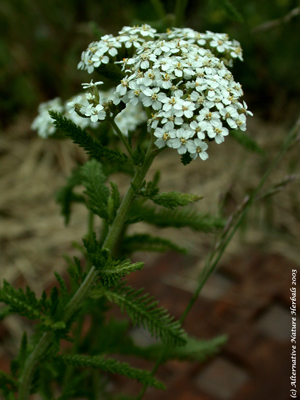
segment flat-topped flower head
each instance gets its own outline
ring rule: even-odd
[[[239,43],[229,38],[227,34],[210,32],[200,33],[188,28],[173,28],[164,33],[159,33],[149,25],[145,24],[141,26],[123,27],[118,36],[108,35],[102,36],[98,42],[92,42],[82,54],[78,68],[86,70],[90,74],[104,63],[107,70],[114,64],[113,69],[119,69],[121,77],[112,90],[112,106],[119,112],[124,108],[122,115],[126,114],[125,110],[137,108],[143,117],[143,121],[147,120],[148,132],[155,137],[155,145],[160,148],[167,147],[173,148],[181,155],[187,153],[194,159],[199,158],[205,160],[208,156],[206,151],[210,142],[222,143],[231,129],[246,130],[246,118],[253,113],[247,109],[247,104],[239,99],[244,95],[241,85],[235,81],[229,69],[235,59],[242,59],[242,51]],[[86,104],[81,104],[80,99],[74,99],[69,109],[77,111],[80,117],[89,118],[93,124],[106,119],[107,106],[102,104],[104,100],[97,87],[102,81],[92,82],[83,84],[84,89],[90,90],[85,97]],[[130,114],[132,120],[134,113]],[[140,120],[136,112],[136,118]]]

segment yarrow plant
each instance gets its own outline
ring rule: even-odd
[[[127,257],[137,250],[186,252],[183,248],[169,240],[147,234],[128,235],[127,227],[141,221],[159,227],[188,228],[198,231],[216,231],[225,227],[223,219],[183,208],[202,199],[198,195],[175,192],[160,193],[158,188],[159,174],[155,174],[153,180],[146,182],[145,177],[156,155],[169,147],[179,154],[184,165],[198,159],[207,160],[210,143],[221,144],[232,130],[245,131],[247,115],[252,115],[245,102],[240,101],[243,92],[240,84],[235,81],[229,69],[236,59],[242,60],[242,51],[238,41],[230,40],[226,34],[200,33],[188,28],[175,28],[161,34],[148,25],[124,27],[117,36],[107,35],[89,45],[77,67],[90,73],[98,72],[103,80],[81,84],[83,92],[65,102],[57,98],[41,105],[32,126],[42,138],[63,134],[82,147],[90,157],[89,161],[75,169],[65,185],[56,195],[67,224],[70,218],[72,202],[84,203],[89,211],[89,231],[83,239],[82,259],[69,260],[68,280],[55,273],[59,288],[53,288],[49,297],[44,292],[39,300],[29,288],[16,290],[5,281],[0,291],[0,300],[8,305],[7,313],[16,312],[30,319],[39,321],[36,334],[30,343],[24,333],[18,357],[12,362],[12,375],[1,373],[2,391],[4,398],[11,400],[18,391],[20,400],[27,400],[31,393],[37,392],[44,399],[99,398],[114,398],[107,390],[107,373],[118,373],[141,382],[144,386],[136,399],[141,399],[148,386],[165,387],[153,375],[160,364],[174,358],[202,361],[217,350],[224,341],[224,337],[203,341],[190,337],[181,326],[196,296],[188,306],[180,321],[176,321],[149,296],[127,285],[123,277],[144,267],[142,262],[132,263]],[[130,324],[104,318],[109,303],[115,303],[130,316],[131,324],[146,329],[159,340],[157,344],[142,349],[130,338]],[[116,352],[143,357],[156,363],[152,373],[130,366],[107,356]],[[106,184],[109,176],[116,172],[126,173],[133,178],[127,192],[122,198],[115,183]],[[102,230],[99,236],[94,231],[94,217],[102,218]],[[74,342],[71,350],[62,350],[60,343],[62,339]],[[205,276],[199,288],[212,272],[205,270]],[[78,374],[82,367],[87,367],[87,372]],[[125,147],[126,154],[120,151],[120,145]],[[84,187],[83,194],[75,190]],[[83,329],[84,323],[90,326]],[[87,324],[87,315],[91,322]]]
[[[119,79],[119,84],[107,93],[99,92],[97,86],[104,82],[82,84],[89,92],[84,96],[79,96],[67,104],[69,114],[73,109],[83,120],[79,123],[82,127],[116,116],[124,134],[129,131],[123,125],[131,113],[133,121],[138,125],[148,118],[148,132],[156,138],[155,145],[159,148],[169,147],[175,149],[181,155],[185,154],[193,159],[200,157],[203,161],[209,157],[207,151],[209,142],[214,141],[218,144],[222,143],[231,130],[239,129],[245,132],[247,115],[252,115],[245,102],[239,101],[243,93],[241,85],[235,81],[229,69],[235,59],[242,59],[242,51],[239,43],[235,40],[231,41],[226,34],[216,34],[208,31],[202,34],[188,28],[183,29],[175,28],[159,34],[147,24],[140,27],[123,27],[118,36],[108,35],[103,36],[100,41],[91,43],[87,50],[83,52],[78,67],[91,73],[104,67],[108,71],[110,66],[114,66],[116,73],[110,72],[115,79]],[[49,116],[40,116],[33,122],[33,128],[39,130],[42,136],[53,133],[53,126],[48,126]],[[60,112],[62,106],[56,101],[48,105]],[[48,107],[44,105],[40,108],[42,113]],[[120,107],[125,109],[120,114]],[[141,112],[142,106],[146,112]]]

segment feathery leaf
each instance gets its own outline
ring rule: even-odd
[[[161,307],[157,307],[157,302],[153,301],[153,297],[150,297],[146,294],[141,296],[143,289],[136,290],[130,287],[124,287],[123,283],[119,287],[109,290],[104,287],[100,289],[98,293],[105,296],[110,301],[116,304],[120,307],[122,312],[126,311],[134,324],[138,326],[143,326],[144,330],[147,328],[152,335],[160,338],[165,343],[177,346],[185,344],[184,331],[181,327],[179,322],[169,315],[165,309]],[[96,289],[97,294],[98,289]]]
[[[225,222],[222,218],[210,216],[209,214],[202,214],[192,210],[181,210],[177,209],[175,210],[159,209],[150,206],[142,205],[137,202],[132,208],[127,223],[130,224],[142,221],[161,228],[170,227],[180,228],[183,227],[188,227],[196,231],[210,232],[225,227]]]
[[[87,205],[90,210],[102,218],[108,220],[107,206],[107,202],[109,195],[109,190],[104,184],[106,177],[102,171],[102,167],[100,163],[94,159],[92,159],[85,164],[81,168],[82,183],[86,189],[84,193],[88,196],[88,200]]]
[[[84,130],[78,126],[72,121],[61,115],[60,113],[50,110],[49,113],[52,119],[54,119],[54,124],[57,129],[59,129],[65,133],[65,136],[71,138],[73,142],[77,144],[85,150],[87,154],[96,159],[100,161],[105,158],[112,162],[122,165],[128,163],[128,158],[126,155],[115,150],[109,149],[108,147],[104,146],[98,141],[94,139]]]
[[[165,251],[171,250],[185,255],[188,251],[184,248],[179,246],[171,241],[170,240],[158,237],[154,237],[148,234],[136,234],[134,235],[125,237],[122,243],[122,253],[130,255],[134,252],[139,251],[166,252]]]
[[[131,263],[130,260],[123,259],[114,259],[110,257],[106,249],[102,249],[99,243],[97,242],[95,233],[88,238],[83,239],[84,245],[87,251],[87,256],[90,261],[95,268],[95,269],[99,270],[99,278],[102,283],[107,286],[115,286],[119,282],[121,278],[137,270],[141,270],[145,264],[142,262]]]
[[[163,206],[170,209],[174,209],[176,207],[181,206],[185,206],[192,203],[197,202],[203,198],[203,197],[195,195],[196,194],[189,194],[172,191],[170,192],[164,192],[153,197],[151,199],[153,202],[161,206]]]
[[[155,379],[150,372],[135,368],[131,367],[129,364],[121,362],[111,358],[107,358],[103,356],[94,356],[92,357],[84,355],[59,355],[54,358],[55,361],[60,361],[67,364],[79,367],[87,367],[98,368],[102,370],[102,371],[124,375],[132,379],[135,379],[140,382],[144,384],[158,388],[163,389],[165,388],[163,384]]]

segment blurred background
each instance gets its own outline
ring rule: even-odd
[[[158,20],[153,1],[116,0],[109,2],[90,0],[61,1],[55,0],[2,0],[0,4],[0,130],[0,250],[1,276],[17,286],[28,284],[39,293],[52,285],[54,270],[63,273],[67,267],[63,255],[80,255],[71,242],[80,242],[87,229],[87,211],[76,205],[69,227],[65,227],[54,194],[63,184],[74,166],[86,159],[85,153],[68,141],[40,139],[30,127],[39,103],[59,96],[65,100],[81,91],[81,83],[97,77],[76,69],[82,51],[101,34],[118,32],[124,25],[147,23],[154,26]],[[192,335],[205,338],[224,333],[229,334],[229,340],[221,354],[204,364],[169,363],[158,372],[169,388],[167,393],[149,392],[147,398],[180,400],[265,399],[281,400],[289,398],[290,354],[290,303],[291,269],[298,269],[300,260],[299,149],[299,140],[285,156],[265,185],[267,189],[293,175],[292,182],[275,196],[268,197],[253,205],[245,221],[221,260],[218,272],[211,278],[186,321],[185,327]],[[248,132],[264,152],[250,152],[229,137],[221,146],[210,146],[210,158],[204,164],[199,160],[183,167],[174,151],[164,152],[156,161],[149,174],[158,169],[162,169],[161,190],[179,190],[206,196],[197,206],[200,211],[215,214],[222,210],[224,217],[229,216],[258,183],[266,168],[275,157],[286,135],[299,118],[300,66],[300,4],[295,0],[258,1],[190,0],[187,6],[184,25],[199,31],[224,32],[241,43],[245,62],[236,62],[233,69],[235,80],[242,83],[246,101],[254,116],[248,119]],[[134,258],[146,260],[146,270],[131,277],[132,284],[138,287],[144,286],[177,316],[181,315],[190,297],[214,235],[184,230],[176,232],[169,229],[162,232],[162,236],[169,237],[188,248],[189,256],[146,254],[137,254]],[[23,330],[33,330],[27,321],[10,315],[0,324],[0,368],[8,371],[10,358],[15,354]],[[137,390],[121,380],[114,382],[113,389]],[[174,0],[161,1],[168,15],[174,13]],[[147,343],[150,339],[143,332],[135,331],[136,340]],[[115,177],[123,192],[128,184],[122,177]],[[134,227],[136,232],[150,231],[148,227],[139,224]]]

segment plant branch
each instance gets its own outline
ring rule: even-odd
[[[113,118],[109,118],[108,120],[111,125],[114,129],[117,134],[123,143],[127,150],[132,160],[133,158],[134,160],[134,156],[131,148],[128,142],[119,128],[115,122]]]
[[[115,245],[124,223],[128,212],[135,196],[135,192],[133,188],[138,188],[140,187],[151,164],[157,153],[153,148],[153,141],[151,141],[145,156],[143,165],[137,170],[130,186],[121,204],[117,214],[111,226],[103,245],[103,248],[113,251]],[[28,400],[33,376],[39,360],[44,356],[46,352],[52,344],[53,334],[49,331],[43,335],[33,352],[30,355],[26,361],[22,375],[20,379],[19,400]],[[67,321],[79,307],[97,280],[98,273],[92,265],[85,279],[65,308],[64,321]]]

